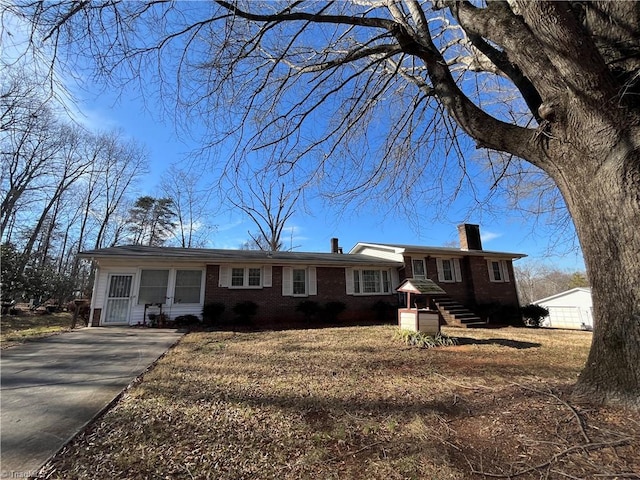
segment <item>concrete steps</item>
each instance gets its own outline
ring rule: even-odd
[[[481,318],[458,302],[448,297],[441,297],[434,300],[434,302],[446,325],[467,328],[481,328],[486,326],[486,324]]]

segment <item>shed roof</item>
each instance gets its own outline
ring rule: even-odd
[[[583,294],[585,293],[591,295],[591,288],[587,287],[577,287],[565,291],[531,302],[534,304],[540,304],[559,299],[560,298],[573,296],[577,294]]]
[[[210,263],[249,263],[272,264],[300,264],[323,265],[352,266],[386,266],[392,267],[402,266],[401,262],[360,254],[346,254],[307,252],[291,252],[279,251],[271,252],[250,250],[213,249],[166,247],[153,247],[137,245],[126,245],[85,251],[80,254],[80,258],[101,260],[102,259],[171,260],[194,261]]]
[[[516,259],[523,258],[527,256],[526,254],[518,253],[483,250],[462,249],[460,248],[427,246],[404,244],[389,244],[362,242],[358,242],[349,252],[349,254],[358,253],[368,248],[384,250],[394,254],[413,253],[440,256],[440,255],[459,256],[479,256],[484,257],[489,256]]]
[[[430,279],[421,279],[409,278],[404,280],[396,290],[400,292],[407,292],[416,294],[435,295],[441,295],[447,292]]]

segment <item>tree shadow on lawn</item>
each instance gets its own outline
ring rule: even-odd
[[[515,340],[498,338],[484,339],[478,339],[466,337],[450,337],[455,341],[457,345],[498,345],[521,350],[542,347],[541,343],[528,342]]]

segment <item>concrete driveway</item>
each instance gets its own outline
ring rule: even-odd
[[[0,359],[1,375],[1,464],[0,478],[25,478],[33,474],[55,453],[113,400],[117,395],[183,335],[175,330],[164,330],[108,327],[91,327],[41,339],[3,350]]]

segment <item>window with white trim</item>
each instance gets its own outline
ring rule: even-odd
[[[250,265],[220,265],[219,272],[218,286],[224,288],[234,288],[239,289],[243,288],[250,289],[254,289],[272,286],[272,267],[269,265],[260,266]]]
[[[317,294],[317,290],[316,267],[307,267],[298,266],[294,267],[283,267],[282,292],[283,296],[298,296],[302,297]]]
[[[489,278],[491,282],[508,282],[510,281],[509,277],[508,264],[506,260],[500,260],[488,259],[487,263]]]
[[[383,269],[347,269],[352,271],[351,284],[348,283],[348,294],[350,289],[353,294],[359,294],[363,295],[370,294],[384,294],[391,293],[391,283],[389,270]]]
[[[307,295],[307,275],[306,269],[298,269],[294,268],[292,271],[292,291],[293,295]]]
[[[140,305],[157,303],[164,304],[167,300],[167,292],[169,276],[169,270],[157,270],[147,269],[141,271],[140,278],[140,283],[138,293],[138,304]]]
[[[438,281],[446,283],[462,282],[462,277],[461,273],[460,260],[457,258],[437,258],[436,261],[438,277]]]
[[[202,270],[177,270],[175,280],[174,299],[174,303],[178,303],[182,304],[193,303],[197,304],[201,303],[201,298]]]
[[[412,264],[413,278],[420,279],[426,279],[426,274],[425,263],[423,259],[412,259]]]

